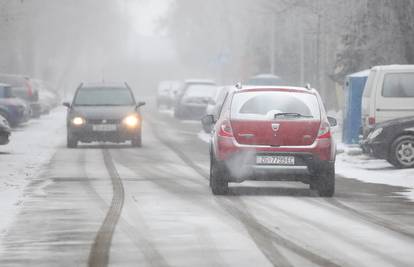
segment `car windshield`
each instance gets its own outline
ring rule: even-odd
[[[232,101],[231,110],[231,115],[232,119],[243,119],[266,120],[271,120],[277,117],[283,119],[312,118],[319,119],[320,115],[318,102],[316,96],[308,93],[299,93],[275,91],[257,92],[252,91],[250,92],[246,92],[236,93]]]
[[[193,85],[189,85],[189,86],[185,92],[184,97],[185,98],[213,98],[215,95],[218,88],[214,85],[206,84],[191,84]]]
[[[128,88],[118,88],[94,87],[92,88],[81,88],[76,95],[74,102],[74,106],[127,106],[134,105],[134,101],[131,93]]]

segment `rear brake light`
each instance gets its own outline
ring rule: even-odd
[[[225,120],[227,121],[222,121],[224,122],[220,125],[220,129],[218,135],[224,137],[233,137],[233,132],[229,121]]]
[[[328,122],[322,122],[319,129],[318,134],[318,138],[321,139],[331,138],[330,126]]]
[[[28,90],[28,93],[31,98],[33,95],[33,90],[31,84],[27,81],[26,80],[25,84]]]
[[[374,117],[369,117],[368,119],[368,123],[369,125],[373,125],[377,122],[376,121]]]

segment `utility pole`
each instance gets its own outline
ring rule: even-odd
[[[275,73],[275,55],[276,35],[275,31],[276,31],[275,23],[276,24],[275,14],[271,13],[271,25],[270,44],[270,52],[269,59],[270,69],[270,73],[273,74]]]
[[[303,23],[300,23],[299,28],[299,32],[300,58],[300,85],[303,86],[305,85],[305,57],[305,42],[304,38],[305,38],[303,26]]]

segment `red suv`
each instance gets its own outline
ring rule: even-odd
[[[296,87],[259,87],[255,86],[232,90],[228,93],[217,118],[210,115],[203,118],[203,124],[214,124],[212,133],[210,153],[211,162],[210,173],[210,184],[213,194],[221,195],[228,193],[228,183],[249,180],[299,181],[309,184],[311,189],[317,190],[320,196],[329,197],[333,196],[335,187],[335,162],[336,148],[329,128],[336,125],[336,119],[327,116],[320,96],[316,90]]]

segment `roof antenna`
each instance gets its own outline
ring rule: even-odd
[[[310,83],[307,83],[305,86],[306,89],[311,90],[312,89]]]

